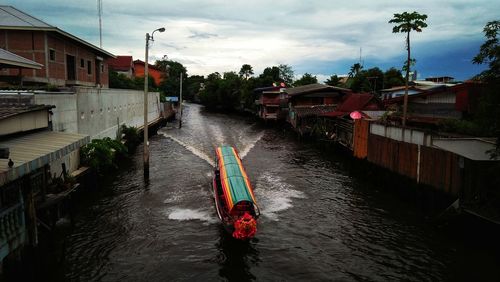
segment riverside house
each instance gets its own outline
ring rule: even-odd
[[[284,87],[280,86],[273,86],[269,87],[264,87],[255,89],[254,93],[257,97],[255,102],[258,108],[257,113],[258,116],[265,121],[270,120],[283,120],[286,118],[287,112],[288,95],[287,94]]]
[[[284,91],[288,94],[289,115],[287,120],[297,132],[301,135],[310,133],[317,117],[326,112],[333,112],[344,96],[353,92],[349,89],[337,87],[316,83],[292,88],[288,88]]]
[[[106,59],[115,57],[114,55],[78,37],[49,24],[11,6],[0,5],[0,48],[44,66],[39,69],[0,69],[0,79],[6,83],[19,80],[20,75],[25,85],[38,85],[75,86],[108,87],[108,69]]]
[[[27,245],[36,246],[38,242],[38,235],[42,229],[46,230],[52,226],[54,216],[59,214],[57,204],[62,202],[71,191],[71,188],[61,192],[58,187],[54,187],[55,179],[67,179],[66,176],[76,170],[79,165],[79,148],[91,141],[88,135],[52,131],[52,105],[35,105],[20,95],[1,95],[0,97],[0,273],[4,258],[18,256],[23,246]]]

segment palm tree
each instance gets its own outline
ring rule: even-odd
[[[427,15],[418,13],[414,11],[413,13],[404,12],[401,14],[396,13],[389,23],[397,24],[393,28],[393,33],[406,33],[406,45],[407,53],[406,72],[405,93],[404,97],[403,114],[403,118],[402,123],[404,127],[406,123],[407,106],[408,100],[408,84],[410,68],[412,60],[410,56],[410,32],[413,30],[417,32],[421,32],[423,28],[427,27],[425,20],[427,19]]]
[[[359,63],[355,63],[351,68],[349,74],[348,74],[350,78],[357,76],[362,69],[364,67]]]
[[[249,76],[254,74],[253,69],[250,64],[243,64],[241,68],[239,74],[242,78],[244,76],[247,81]]]

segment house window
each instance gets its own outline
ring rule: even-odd
[[[89,61],[87,61],[87,72],[90,76],[92,73],[92,63],[89,59]]]
[[[104,73],[105,67],[104,69],[104,64],[102,63],[100,64],[101,68],[101,73]]]
[[[85,60],[84,59],[80,59],[80,66],[81,68],[85,68]]]
[[[51,49],[49,51],[49,57],[50,61],[55,61],[55,59],[56,55],[55,50]]]

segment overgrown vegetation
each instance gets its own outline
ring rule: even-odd
[[[126,146],[129,153],[133,153],[135,150],[137,146],[141,141],[139,132],[137,128],[132,126],[131,127],[125,126],[127,125],[122,125],[121,130],[122,139],[125,141],[124,145]]]
[[[498,34],[500,30],[500,21],[496,20],[487,23],[483,29],[486,39],[485,43],[483,43],[478,54],[473,58],[473,63],[478,64],[488,64],[489,68],[480,74],[477,79],[485,83],[485,88],[481,96],[477,113],[475,117],[476,122],[486,130],[496,137],[496,148],[490,152],[492,158],[500,158],[500,96],[497,90],[500,89],[500,47],[498,38]]]
[[[96,170],[101,175],[110,170],[118,168],[119,161],[128,156],[128,150],[126,146],[119,141],[107,137],[103,139],[95,139],[91,142],[81,148],[80,153],[81,163],[90,167]]]
[[[109,71],[109,87],[112,88],[125,89],[129,89],[144,90],[144,77],[128,78],[125,74],[121,73],[117,73],[116,71]],[[153,77],[148,75],[149,88],[152,92],[158,89],[154,81]]]

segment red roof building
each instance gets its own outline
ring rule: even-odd
[[[118,73],[121,73],[130,78],[134,77],[134,64],[132,56],[118,56],[115,58],[111,58],[107,60],[108,64],[110,70],[115,71]]]
[[[481,91],[481,85],[467,82],[450,86],[446,85],[426,90],[420,93],[408,96],[408,109],[411,118],[417,116],[420,118],[427,117],[436,119],[437,118],[454,118],[458,119],[462,117],[464,113],[471,113],[476,108]],[[392,105],[397,105],[402,108],[403,102],[403,96],[384,100],[384,103],[389,106]]]
[[[153,78],[156,85],[158,86],[163,80],[164,76],[164,72],[163,72],[155,67],[154,65],[148,64],[148,74]],[[137,77],[144,77],[145,67],[145,63],[140,60],[136,60],[132,63],[134,63],[134,76]]]
[[[344,96],[342,101],[338,105],[335,111],[324,113],[320,116],[329,117],[335,117],[340,116],[347,115],[355,111],[379,111],[384,108],[382,104],[373,94],[365,93],[349,93]]]
[[[268,87],[258,88],[253,91],[258,96],[256,102],[258,110],[258,116],[265,120],[272,120],[285,119],[288,111],[288,96],[286,92],[284,87],[278,86]]]
[[[114,57],[114,55],[78,37],[42,21],[11,6],[0,5],[0,48],[41,65],[39,69],[14,69],[10,68],[0,69],[0,77],[12,80],[20,76],[25,84],[50,84],[58,86],[89,86],[108,87],[108,68],[106,60]]]

